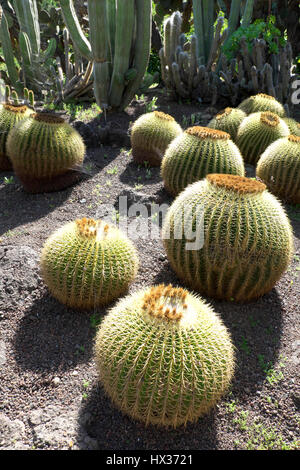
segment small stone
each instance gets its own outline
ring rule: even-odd
[[[80,203],[83,204],[86,202],[86,198],[85,200],[84,198],[80,200]]]
[[[54,377],[52,381],[52,382],[55,386],[59,385],[60,381],[61,381],[59,377]]]

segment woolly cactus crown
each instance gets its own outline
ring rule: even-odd
[[[290,136],[279,139],[270,145],[261,156],[257,164],[256,173],[259,178],[265,182],[271,192],[275,195],[287,202],[296,203],[294,204],[300,203],[300,136],[288,135]]]
[[[136,275],[138,267],[138,257],[135,248],[130,240],[116,227],[98,220],[84,218],[68,223],[53,233],[44,244],[41,259],[43,278],[53,296],[66,305],[73,308],[88,309],[109,303],[127,290],[130,283]]]
[[[252,164],[256,164],[260,156],[271,143],[282,137],[288,136],[290,132],[286,123],[276,114],[269,112],[257,112],[246,117],[242,122],[238,129],[236,143],[240,150],[246,162]]]
[[[286,114],[283,105],[279,102],[272,96],[262,93],[258,94],[250,97],[245,100],[237,107],[249,115],[250,114],[258,112],[262,112],[267,111],[272,112],[276,114],[281,117],[285,117]]]
[[[293,250],[293,239],[291,226],[283,208],[277,199],[267,191],[265,184],[249,178],[232,175],[213,174],[187,187],[174,201],[165,217],[162,234],[163,242],[170,264],[180,279],[193,289],[211,297],[242,302],[256,299],[271,289],[289,265]],[[194,239],[200,243],[189,246]],[[187,230],[191,226],[192,230]]]
[[[234,369],[234,349],[228,332],[220,319],[210,306],[198,297],[181,288],[177,288],[170,285],[157,285],[139,291],[119,301],[103,320],[97,334],[95,346],[95,358],[100,380],[105,390],[117,407],[130,416],[147,424],[176,427],[196,420],[211,409],[224,393],[230,383]]]
[[[238,148],[232,141],[229,134],[219,130],[198,126],[194,126],[187,129],[171,142],[164,156],[161,168],[161,173],[166,190],[172,194],[177,195],[186,187],[190,184],[203,178],[209,173],[215,172],[244,175],[244,165],[242,157]]]
[[[173,139],[182,132],[181,126],[177,123],[173,117],[165,113],[158,111],[144,114],[137,119],[133,125],[131,132],[131,138],[132,152],[134,160],[140,163],[148,161],[150,165],[156,166],[160,166],[165,150]]]
[[[241,123],[246,116],[246,113],[240,109],[228,107],[221,111],[209,122],[208,127],[219,130],[224,131],[230,134],[232,140],[235,141],[237,133],[238,128]]]

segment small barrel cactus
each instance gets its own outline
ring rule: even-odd
[[[14,170],[26,190],[33,193],[57,191],[71,185],[79,179],[80,169],[84,158],[85,150],[85,146],[82,138],[76,130],[61,117],[55,114],[42,112],[43,113],[36,113],[16,125],[9,134],[7,142],[7,151],[13,165]]]
[[[131,142],[133,159],[138,163],[148,162],[152,166],[160,166],[164,153],[170,142],[182,132],[182,128],[175,120],[172,116],[159,111],[155,111],[153,112],[144,114],[135,121],[131,130]]]
[[[41,258],[41,268],[44,281],[52,295],[58,300],[69,307],[77,309],[89,309],[112,302],[127,290],[130,283],[136,275],[138,267],[138,258],[136,250],[131,241],[116,227],[103,221],[83,218],[66,224],[53,233],[46,241],[43,248]]]
[[[259,113],[254,113],[244,119],[239,127],[236,140],[236,143],[240,150],[246,163],[255,165],[262,154],[269,145],[279,138],[287,136],[290,134],[287,124],[279,117],[275,114],[270,112],[257,112]]]
[[[190,184],[203,178],[210,173],[226,173],[244,176],[245,172],[243,159],[238,148],[230,138],[229,134],[225,132],[200,126],[194,126],[189,128],[178,136],[169,146],[164,156],[161,168],[161,173],[164,183],[165,189],[174,196],[178,194]]]
[[[295,120],[295,119],[288,117],[284,118],[283,119],[288,126],[289,130],[291,135],[300,136],[300,123]]]
[[[266,188],[265,184],[253,179],[234,175],[210,174],[204,179],[191,185],[176,198],[165,217],[162,234],[163,242],[170,264],[180,279],[193,289],[209,297],[240,302],[253,300],[270,291],[289,265],[293,251],[293,236],[290,224],[282,205]]]
[[[120,300],[104,319],[97,333],[95,345],[95,360],[99,374],[99,378],[107,394],[119,409],[133,418],[147,424],[169,427],[175,427],[195,421],[210,410],[227,390],[234,373],[234,349],[228,331],[214,310],[200,298],[184,289],[162,284],[143,289]]]
[[[259,94],[251,96],[242,101],[238,107],[248,115],[258,112],[264,112],[268,111],[276,114],[280,117],[285,117],[286,113],[283,105],[272,96],[263,93],[259,93]]]
[[[300,203],[300,136],[291,135],[276,141],[268,147],[259,159],[256,170],[256,174],[267,186],[270,191],[276,196],[282,199],[286,202],[290,202],[296,204]]]
[[[26,118],[35,112],[25,105],[11,104],[7,103],[0,106],[0,171],[12,170],[12,164],[7,154],[7,150],[6,146],[9,133],[14,126],[20,121]]]
[[[232,140],[235,141],[238,129],[238,128],[245,117],[247,116],[245,112],[240,109],[236,108],[227,107],[227,108],[221,111],[209,122],[207,127],[219,130],[226,132],[230,135]]]

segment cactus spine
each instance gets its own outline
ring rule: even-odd
[[[290,136],[279,139],[269,146],[261,156],[257,164],[256,173],[259,178],[266,184],[271,192],[276,196],[283,199],[284,201],[296,204],[300,204],[300,136],[289,135]]]
[[[295,119],[288,117],[284,118],[283,119],[286,124],[287,124],[291,135],[300,136],[300,123],[295,120]]]
[[[85,146],[82,138],[78,132],[74,129],[59,116],[51,113],[36,113],[16,125],[9,134],[7,142],[7,153],[12,162],[14,170],[28,192],[46,192],[55,191],[66,187],[78,180],[80,167],[83,161],[85,152]]]
[[[204,179],[189,186],[175,199],[166,216],[162,233],[163,241],[170,264],[180,279],[193,289],[209,297],[240,302],[253,300],[270,291],[289,265],[293,252],[293,235],[290,223],[280,202],[266,190],[265,184],[249,178],[232,175],[211,174]]]
[[[167,149],[162,162],[161,173],[166,190],[175,196],[190,184],[203,178],[209,173],[229,173],[244,176],[245,173],[243,160],[238,147],[231,140],[229,134],[222,131],[199,126],[192,126],[173,140]]]
[[[145,424],[176,427],[195,421],[213,407],[228,388],[234,372],[234,349],[228,331],[213,309],[200,298],[183,289],[171,286],[157,285],[137,292],[120,300],[104,319],[97,333],[95,345],[95,359],[101,383],[115,405],[122,411]]]
[[[219,130],[226,132],[230,134],[232,140],[235,141],[236,139],[238,128],[245,117],[247,116],[245,112],[239,109],[227,107],[227,108],[221,111],[209,122],[207,127]]]
[[[259,93],[259,94],[251,96],[243,101],[237,108],[240,109],[249,115],[250,114],[258,112],[271,112],[276,114],[280,117],[285,117],[286,113],[283,105],[272,96],[263,93]]]
[[[276,114],[269,112],[259,112],[249,115],[244,119],[239,127],[236,139],[236,143],[240,150],[246,162],[255,165],[261,155],[271,143],[278,139],[289,135],[289,130],[287,124]]]
[[[116,227],[103,221],[83,218],[66,224],[53,233],[44,244],[41,256],[41,266],[44,281],[52,295],[62,303],[72,308],[79,309],[89,309],[110,303],[126,291],[130,283],[136,275],[138,267],[138,259],[136,250],[131,241]]]

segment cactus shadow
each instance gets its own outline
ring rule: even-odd
[[[137,184],[141,184],[145,186],[155,185],[156,184],[160,184],[162,181],[160,173],[160,167],[151,167],[143,165],[137,163],[132,160],[127,165],[124,171],[120,175],[120,181],[125,184],[133,187]]]
[[[215,411],[213,410],[208,414],[200,419],[195,423],[173,429],[168,429],[151,426],[146,426],[142,423],[135,421],[115,408],[100,384],[96,383],[92,389],[88,397],[83,403],[78,415],[78,425],[77,444],[82,451],[87,448],[87,440],[82,437],[85,436],[97,442],[97,448],[103,450],[164,450],[168,451],[173,450],[194,450],[198,449],[205,450],[212,450],[217,449],[218,442],[215,425]]]
[[[92,325],[91,318],[93,312],[84,312],[68,309],[57,301],[46,292],[42,297],[35,301],[26,311],[23,317],[20,321],[13,340],[13,344],[15,359],[19,366],[24,370],[49,373],[53,372],[65,371],[81,363],[86,363],[91,359],[92,353],[92,348],[95,329]],[[96,315],[101,314],[99,308]]]

